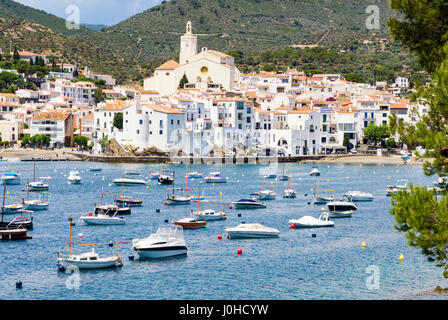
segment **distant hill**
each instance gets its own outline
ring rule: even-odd
[[[96,25],[98,24],[83,24],[81,25],[91,30],[97,31],[101,31],[104,27],[105,28],[109,26],[101,24]]]
[[[224,51],[235,49],[257,53],[267,49],[272,50],[283,48],[293,45],[311,45],[316,44],[328,47],[345,49],[351,42],[379,36],[385,37],[388,33],[385,23],[392,13],[387,0],[295,0],[171,0],[149,9],[105,30],[101,33],[87,36],[96,42],[112,50],[118,49],[125,54],[144,61],[156,56],[172,57],[178,54],[179,38],[184,32],[187,20],[193,21],[193,32],[199,34],[199,45]],[[367,30],[366,23],[368,16],[365,9],[373,3],[379,7],[381,28],[377,30]]]

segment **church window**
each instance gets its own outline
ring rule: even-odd
[[[201,71],[202,74],[207,74],[209,70],[208,69],[206,66],[203,66],[200,71]]]
[[[166,76],[170,76],[170,73],[168,72],[167,71]]]

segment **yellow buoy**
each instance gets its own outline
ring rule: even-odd
[[[7,191],[7,195],[11,194],[9,193],[11,192]]]
[[[361,246],[363,247],[361,248],[365,248],[366,246],[366,245],[365,241],[363,241]]]
[[[390,178],[392,177],[388,176],[388,180],[392,179]]]
[[[273,183],[273,181],[271,181],[271,186]]]
[[[214,188],[215,184],[215,183],[213,183],[212,185]]]
[[[363,167],[362,163],[361,165],[360,163],[360,167]]]
[[[219,194],[221,197],[223,195],[221,191]]]
[[[396,170],[396,174],[397,173],[400,171]]]
[[[149,190],[149,186],[146,186],[146,189]]]
[[[331,182],[330,181],[330,179],[327,179],[327,183]]]
[[[310,188],[310,192],[313,192],[313,188]]]
[[[327,167],[330,168],[330,165]]]
[[[401,262],[402,260],[403,262],[404,258],[403,254],[400,254],[399,259]]]

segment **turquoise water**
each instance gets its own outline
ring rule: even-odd
[[[71,214],[76,222],[81,215],[86,215],[98,203],[102,187],[106,196],[121,195],[121,188],[110,184],[112,179],[120,178],[124,171],[137,171],[148,177],[152,170],[161,170],[163,165],[96,164],[103,172],[88,172],[91,163],[72,162],[62,163],[37,163],[37,177],[50,176],[50,210],[34,213],[35,228],[29,233],[34,239],[15,242],[0,242],[0,299],[270,299],[386,299],[441,298],[421,293],[438,285],[447,286],[441,275],[441,270],[428,262],[418,249],[407,246],[405,237],[393,229],[393,218],[389,213],[391,199],[385,196],[386,186],[406,177],[410,182],[430,186],[435,178],[425,177],[419,166],[363,165],[318,165],[321,177],[309,177],[312,165],[286,164],[287,168],[298,193],[298,199],[282,199],[281,195],[285,186],[284,182],[275,181],[277,200],[268,202],[268,208],[257,210],[227,210],[228,220],[208,223],[205,229],[183,231],[189,251],[187,256],[157,261],[130,261],[131,244],[124,244],[119,248],[124,264],[122,268],[97,271],[81,271],[78,289],[70,289],[70,275],[56,269],[56,251],[66,256],[68,251],[64,246],[68,241],[68,218]],[[72,228],[75,243],[90,243],[116,241],[127,241],[148,236],[168,219],[172,221],[188,216],[191,209],[197,206],[163,206],[167,188],[151,181],[147,190],[145,186],[125,187],[126,194],[145,199],[143,206],[133,209],[124,226],[85,226],[80,223]],[[333,229],[290,230],[288,221],[306,215],[319,216],[321,207],[307,204],[312,200],[310,188],[316,189],[318,180],[321,188],[335,189],[338,197],[351,190],[370,191],[375,197],[375,202],[359,203],[357,212],[349,219],[338,219]],[[203,184],[202,188],[208,200],[228,203],[248,196],[259,189],[262,183],[262,174],[267,174],[268,166],[246,165],[191,165],[188,170],[206,173],[217,171],[230,178],[227,184]],[[238,240],[216,239],[226,228],[243,222],[258,223],[279,229],[281,234],[279,239]],[[22,178],[22,186],[7,186],[11,197],[23,195],[22,189],[28,179],[32,180],[33,162],[0,163],[0,170],[18,170]],[[369,290],[366,281],[371,275],[365,271],[370,265],[379,270],[379,288]],[[176,184],[184,186],[186,165],[174,165],[165,167],[176,171]],[[69,171],[76,168],[80,171],[83,181],[81,185],[68,185],[67,178]],[[102,255],[113,255],[116,249],[106,246],[95,248]],[[23,288],[19,290],[14,286],[17,280],[23,281]],[[77,247],[72,252],[81,253],[91,249]],[[189,181],[191,187],[196,188],[200,179]],[[238,247],[243,249],[243,255],[236,254]],[[400,254],[404,254],[404,262],[398,259]],[[76,238],[79,233],[84,234],[82,239]],[[365,240],[366,248],[360,246]]]

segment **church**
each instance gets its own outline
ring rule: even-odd
[[[180,81],[185,74],[188,81],[188,88],[207,89],[218,89],[229,91],[233,90],[239,81],[240,77],[240,71],[234,66],[234,58],[228,55],[218,51],[203,48],[198,52],[197,40],[197,35],[192,33],[192,24],[190,20],[186,27],[186,33],[181,38],[179,63],[173,60],[167,61],[156,69],[153,76],[144,80],[144,91],[157,91],[160,96],[167,96],[175,93],[178,89]]]

